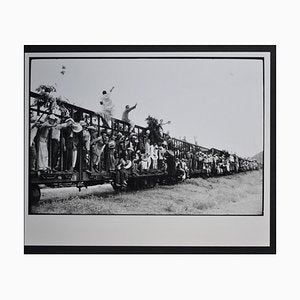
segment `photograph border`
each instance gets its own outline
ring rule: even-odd
[[[270,86],[270,140],[270,219],[270,247],[220,247],[160,246],[60,246],[24,246],[24,253],[27,254],[275,254],[276,252],[276,93],[276,46],[270,45],[260,45],[242,46],[238,45],[192,46],[175,45],[177,46],[165,45],[153,46],[143,45],[135,46],[131,45],[105,46],[87,46],[39,45],[26,45],[24,48],[24,57],[26,53],[81,52],[270,52],[270,58],[271,77]],[[42,59],[43,57],[29,58],[31,59]],[[254,57],[251,59],[262,59],[259,57]],[[199,216],[213,216],[211,215],[196,215]],[[263,73],[265,68],[263,59]],[[154,215],[157,216],[170,216],[168,215]],[[263,82],[265,76],[265,74],[263,74]],[[198,57],[189,57],[193,59]],[[215,57],[206,57],[210,59]],[[25,157],[25,148],[24,150],[24,159]],[[235,57],[227,57],[233,59]],[[26,119],[24,113],[24,121]],[[135,215],[140,217],[140,214]],[[186,57],[179,57],[184,59]],[[140,57],[141,59],[146,57]],[[131,214],[128,215],[136,216]],[[76,59],[76,57],[71,58]]]
[[[178,56],[167,57],[161,56],[134,56],[126,57],[118,56],[104,57],[90,56],[86,57],[82,56],[73,57],[67,56],[54,56],[46,57],[38,56],[36,57],[29,57],[29,67],[28,72],[29,80],[29,94],[31,90],[32,62],[32,61],[37,60],[73,60],[80,59],[84,60],[97,59],[101,60],[110,59],[121,59],[119,60],[127,59],[132,60],[159,59],[166,59],[171,60],[175,59],[192,60],[212,60],[210,59],[219,60],[255,60],[262,61],[262,92],[263,96],[262,111],[263,118],[262,122],[263,144],[263,155],[262,157],[264,166],[265,140],[265,112],[265,58],[260,56],[254,57],[228,57],[220,56],[216,57],[210,56],[205,57],[193,56],[192,57]],[[167,217],[182,216],[201,216],[205,217],[216,216],[226,216],[230,217],[235,216],[241,216],[245,217],[250,216],[264,216],[264,186],[265,182],[264,177],[264,167],[262,170],[262,192],[261,209],[261,213],[255,214],[237,214],[239,213],[232,214],[228,213],[212,214],[159,214],[150,213],[148,214],[138,213],[134,214],[130,213],[121,213],[117,214],[113,213],[109,214],[86,214],[74,213],[70,214],[66,213],[34,213],[30,211],[30,207],[28,207],[28,215],[42,215],[53,216],[57,215],[78,216],[84,215],[95,216],[107,216],[105,215],[114,216],[163,216]],[[30,139],[30,128],[28,128],[28,134],[27,138]],[[30,172],[28,168],[29,185],[30,187]],[[30,117],[28,111],[28,120]],[[30,192],[28,189],[28,198]],[[28,152],[28,160],[30,155]]]

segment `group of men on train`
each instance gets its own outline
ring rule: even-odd
[[[109,123],[113,115],[113,105],[110,95],[112,88],[109,93],[103,91],[100,103],[102,110],[99,114],[99,118],[88,116],[76,121],[72,118],[70,112],[63,103],[59,103],[54,99],[48,105],[48,114],[40,116],[31,111],[30,124],[30,167],[31,171],[52,172],[60,171],[77,172],[79,165],[78,153],[80,148],[82,169],[89,173],[116,172],[117,176],[116,184],[122,187],[126,186],[128,175],[162,171],[178,176],[184,179],[189,176],[190,170],[199,170],[202,174],[211,175],[218,175],[254,169],[258,169],[258,163],[254,161],[242,160],[235,155],[208,152],[206,153],[197,149],[176,148],[171,138],[163,132],[163,119],[158,123],[157,130],[158,134],[154,140],[151,131],[146,129],[138,134],[134,131],[134,125],[129,118],[128,113],[136,108],[137,104],[131,107],[127,105],[123,113],[122,120],[128,125],[126,133],[109,127]],[[103,128],[100,130],[99,124],[101,118]]]

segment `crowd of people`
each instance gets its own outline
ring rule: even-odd
[[[81,113],[73,115],[64,103],[55,99],[40,103],[34,102],[31,107],[30,128],[30,171],[51,172],[78,172],[80,169],[92,174],[99,174],[105,172],[114,173],[116,185],[126,188],[128,176],[136,176],[151,172],[165,172],[182,180],[190,176],[191,171],[197,171],[205,176],[228,174],[234,172],[245,171],[259,168],[256,161],[243,160],[226,152],[203,151],[197,146],[182,142],[176,143],[169,135],[164,132],[163,126],[171,122],[158,121],[148,116],[148,128],[137,131],[129,118],[129,112],[136,108],[137,104],[131,107],[127,104],[122,116],[122,123],[127,125],[126,130],[120,130],[115,126],[113,116],[113,105],[110,95],[112,88],[109,93],[103,91],[100,103],[102,110],[99,114],[90,115]],[[37,104],[42,112],[39,116],[34,108]]]

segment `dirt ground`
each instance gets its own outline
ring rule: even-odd
[[[171,186],[156,186],[155,188],[129,192],[115,193],[109,184],[98,186],[90,187],[79,192],[77,188],[61,188],[57,189],[45,188],[41,190],[42,194],[41,201],[36,205],[32,207],[32,213],[41,214],[145,214],[204,215],[258,215],[262,213],[262,171],[251,171],[253,172],[243,173],[223,177],[203,179],[199,178],[188,179],[183,183]]]

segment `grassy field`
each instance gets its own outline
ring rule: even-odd
[[[154,188],[138,191],[124,192],[116,194],[110,185],[106,185],[90,187],[79,192],[77,188],[68,188],[52,189],[48,188],[42,189],[42,197],[40,203],[32,207],[32,213],[61,214],[187,214],[199,215],[212,214],[251,214],[256,215],[262,212],[262,171],[253,171],[247,173],[232,175],[223,177],[204,179],[201,178],[189,179],[183,183],[172,186],[158,186]]]

